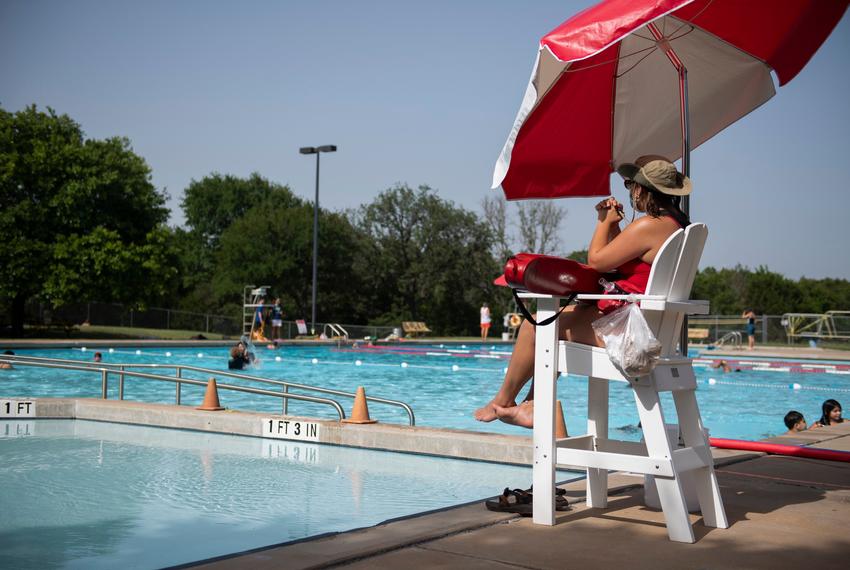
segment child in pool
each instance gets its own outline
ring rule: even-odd
[[[803,415],[799,412],[791,410],[784,416],[784,422],[788,430],[785,435],[794,435],[807,429],[807,424]]]
[[[840,403],[833,399],[828,399],[822,403],[822,417],[814,423],[811,427],[822,427],[844,423],[842,416],[842,408]]]

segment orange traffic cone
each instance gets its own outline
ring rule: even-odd
[[[203,403],[202,406],[195,408],[199,410],[212,411],[218,411],[226,409],[220,406],[219,397],[218,398],[216,379],[211,377],[209,378]]]
[[[370,419],[368,409],[365,393],[365,389],[361,385],[357,389],[355,398],[350,418],[340,420],[345,423],[366,424],[375,423],[378,421]]]
[[[569,437],[568,434],[561,402],[562,401],[558,400],[556,410],[555,431],[555,435],[556,439],[561,438],[565,438]]]

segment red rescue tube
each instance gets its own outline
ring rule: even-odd
[[[772,454],[842,462],[850,462],[850,452],[837,450],[816,448],[801,446],[739,440],[718,438],[709,438],[710,446],[718,448],[762,452]]]
[[[505,268],[504,277],[507,285],[517,289],[523,289],[531,292],[558,295],[567,295],[571,293],[586,292],[597,292],[601,290],[599,283],[600,273],[585,265],[573,260],[545,255],[525,253],[519,253],[508,259]],[[501,280],[497,279],[498,285]]]

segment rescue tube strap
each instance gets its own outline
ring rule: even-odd
[[[573,293],[566,297],[567,303],[554,315],[542,321],[537,322],[528,310],[521,298],[518,295],[517,290],[512,288],[513,295],[521,313],[523,314],[524,318],[534,326],[546,326],[555,321],[566,308],[573,300],[577,294]]]

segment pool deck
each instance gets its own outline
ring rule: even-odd
[[[591,509],[584,506],[584,481],[565,485],[573,509],[558,516],[555,527],[533,525],[529,518],[488,512],[480,502],[353,531],[256,551],[197,565],[208,570],[345,567],[352,569],[400,568],[523,569],[622,567],[637,569],[679,568],[846,568],[850,549],[850,463],[842,463],[713,449],[730,529],[704,528],[699,515],[691,514],[697,541],[693,545],[669,542],[661,513],[643,506],[642,479],[620,473],[609,477],[609,509]],[[850,423],[793,437],[782,436],[768,441],[850,451]]]
[[[699,515],[691,515],[696,537],[695,545],[669,542],[661,512],[643,507],[643,478],[619,472],[609,476],[609,509],[588,509],[584,501],[584,480],[564,484],[573,509],[559,514],[555,527],[533,525],[530,520],[516,515],[488,512],[481,501],[387,522],[371,527],[243,552],[191,565],[212,570],[333,567],[342,565],[353,568],[437,567],[442,568],[537,568],[594,567],[625,564],[632,568],[772,568],[777,567],[844,568],[850,552],[850,464],[728,450],[712,449],[730,528],[723,530],[703,527]],[[323,420],[309,420],[322,425],[318,440],[324,443],[530,465],[532,452],[530,437],[385,424],[355,425]],[[196,430],[259,437],[265,418],[285,417],[244,411],[204,412],[191,407],[109,400],[37,398],[35,418],[71,418]],[[772,442],[850,451],[850,421],[842,425],[766,440]],[[269,449],[292,442],[264,439]]]
[[[706,346],[690,345],[692,349],[700,350],[700,358],[724,357],[729,358],[775,358],[795,360],[817,360],[850,361],[850,351],[843,350],[801,347],[757,346],[751,351],[745,348],[735,349],[731,347],[720,349],[707,350]]]

